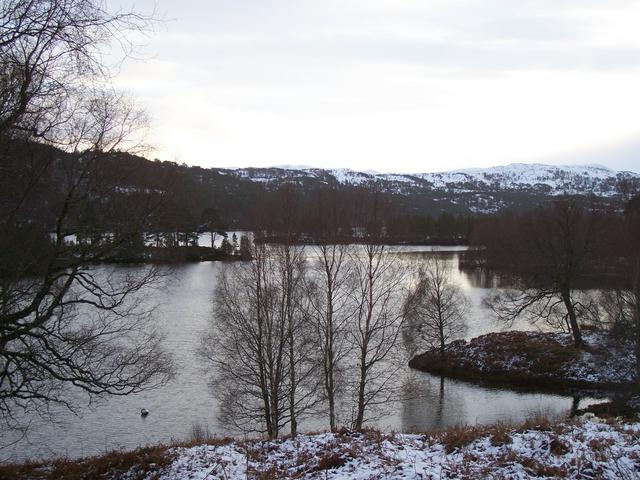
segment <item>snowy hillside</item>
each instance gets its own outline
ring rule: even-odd
[[[537,164],[510,164],[505,166],[501,166],[484,169],[471,169],[449,172],[421,174],[416,176],[432,183],[435,188],[444,189],[449,187],[467,184],[479,188],[486,188],[503,190],[541,189],[551,194],[586,194],[593,193],[601,195],[615,195],[618,182],[627,178],[640,178],[640,175],[630,172],[617,172],[602,166],[595,165],[575,166],[556,166]]]
[[[618,172],[599,165],[590,165],[556,166],[537,164],[521,164],[517,163],[483,169],[468,169],[445,172],[408,174],[382,174],[371,172],[360,172],[347,169],[289,168],[252,168],[229,170],[223,172],[256,182],[276,185],[284,182],[295,183],[319,181],[325,183],[335,183],[352,186],[375,184],[384,190],[400,193],[423,191],[464,192],[480,192],[531,191],[549,195],[574,194],[605,196],[616,195],[619,191],[619,184],[624,181],[640,181],[640,174],[631,172]]]

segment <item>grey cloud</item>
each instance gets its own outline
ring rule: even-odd
[[[301,65],[311,66],[316,62],[319,67],[344,62],[399,62],[464,72],[511,71],[524,71],[532,69],[567,70],[637,70],[640,66],[640,48],[628,47],[594,47],[556,43],[531,43],[461,42],[440,41],[360,35],[338,35],[330,37],[300,37],[282,35],[262,38],[258,37],[248,38],[243,41],[216,40],[194,45],[185,52],[185,46],[168,46],[165,53],[170,53],[178,61],[206,65],[215,69],[216,64],[223,64],[226,68],[236,66],[242,71],[252,68],[252,64],[259,66],[264,61],[272,62],[274,67],[295,69]]]

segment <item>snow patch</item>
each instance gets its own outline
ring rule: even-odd
[[[596,419],[570,424],[560,424],[551,429],[505,429],[500,441],[487,431],[459,447],[448,446],[442,436],[407,434],[356,433],[305,435],[280,441],[238,442],[223,446],[201,446],[177,449],[178,456],[168,468],[153,474],[159,480],[197,479],[292,478],[323,479],[373,479],[382,478],[399,480],[420,479],[487,478],[505,478],[522,479],[534,477],[593,478],[611,479],[622,478],[637,478],[640,467],[640,423],[616,424],[602,423]]]

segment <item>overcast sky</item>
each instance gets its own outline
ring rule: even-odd
[[[158,148],[151,156],[195,165],[225,167],[287,164],[402,172],[423,172],[498,165],[512,162],[575,163],[599,163],[615,169],[640,170],[640,2],[617,0],[503,0],[397,0],[179,1],[157,0],[157,12],[168,20],[146,41],[144,61],[126,62],[117,78],[118,85],[137,97],[152,117],[152,142]],[[136,1],[136,8],[148,12],[150,3]]]

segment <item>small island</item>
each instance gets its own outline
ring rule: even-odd
[[[446,345],[444,352],[439,349],[430,350],[415,356],[408,362],[411,368],[464,380],[501,384],[516,387],[553,390],[577,388],[586,389],[625,390],[633,388],[637,383],[632,342],[613,337],[607,333],[599,331],[584,332],[584,347],[580,349],[574,347],[571,334],[515,331],[484,334],[468,341],[458,339]]]

